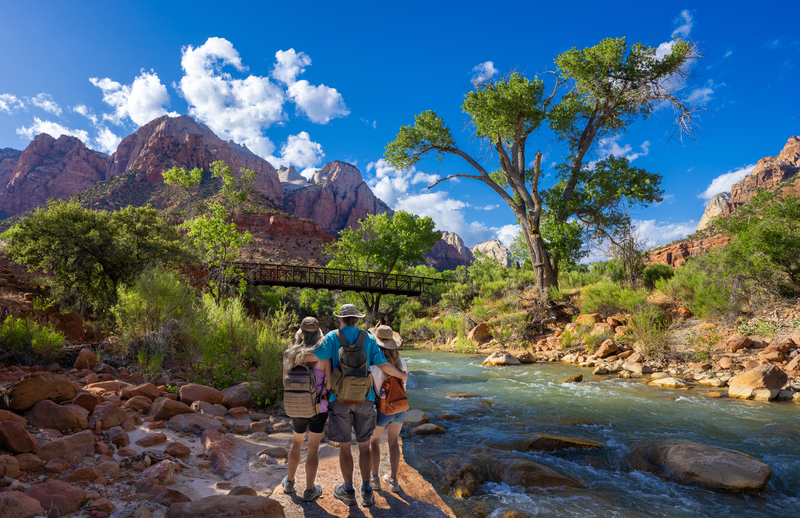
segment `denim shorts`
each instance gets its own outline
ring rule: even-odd
[[[381,413],[379,409],[376,408],[377,415],[376,422],[376,427],[384,427],[390,424],[403,424],[405,420],[407,411],[403,411],[396,414],[388,415]]]

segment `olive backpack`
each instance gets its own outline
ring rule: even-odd
[[[284,394],[284,408],[287,415],[294,418],[309,418],[318,414],[320,409],[321,399],[316,387],[316,378],[313,369],[305,364],[300,364],[287,372],[283,380]]]
[[[350,344],[340,329],[335,331],[341,346],[339,353],[339,362],[337,367],[333,369],[331,380],[332,384],[332,390],[338,401],[343,404],[361,404],[368,398],[372,385],[372,377],[369,371],[367,361],[367,353],[363,346],[367,336],[366,332],[361,330],[355,344]]]

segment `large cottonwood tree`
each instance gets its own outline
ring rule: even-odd
[[[573,253],[576,229],[586,228],[614,236],[614,226],[623,222],[626,205],[647,204],[661,199],[660,176],[631,166],[625,158],[611,157],[589,167],[586,159],[599,140],[621,134],[636,120],[646,118],[658,110],[677,110],[677,132],[691,134],[693,109],[679,96],[684,88],[691,62],[698,55],[692,43],[675,39],[667,55],[659,56],[657,49],[637,43],[628,47],[625,38],[608,39],[583,50],[575,48],[561,54],[555,59],[554,86],[546,91],[544,80],[536,78],[531,80],[516,72],[496,81],[488,80],[467,94],[462,106],[475,137],[489,146],[496,158],[499,169],[488,170],[481,161],[460,147],[444,120],[433,111],[425,111],[415,117],[415,124],[401,127],[395,139],[387,145],[385,157],[397,169],[407,169],[430,154],[442,161],[446,155],[460,156],[474,171],[446,176],[429,187],[455,177],[472,178],[486,183],[511,207],[520,224],[531,261],[536,272],[537,297],[547,301],[546,288],[557,285],[558,260]],[[558,169],[559,180],[553,188],[546,190],[540,188],[542,154],[538,151],[531,162],[526,154],[529,137],[546,123],[568,148],[568,157]]]

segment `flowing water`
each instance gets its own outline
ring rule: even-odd
[[[431,481],[458,517],[502,517],[512,510],[520,513],[512,516],[552,516],[687,517],[691,516],[800,517],[800,406],[795,403],[764,403],[723,398],[710,398],[706,390],[671,390],[645,386],[640,379],[607,379],[591,375],[589,370],[563,364],[540,363],[508,367],[483,367],[478,356],[403,350],[410,372],[408,388],[411,405],[428,413],[434,422],[446,428],[446,434],[431,436],[404,436],[404,459]],[[661,479],[654,473],[638,471],[631,466],[632,448],[639,442],[684,440],[743,452],[765,461],[774,471],[767,488],[758,495],[711,490]],[[468,500],[454,499],[439,469],[445,459],[466,459],[476,454],[502,463],[515,458],[530,459],[581,481],[586,488],[525,489],[486,481]],[[604,441],[605,448],[590,450],[565,450],[558,453],[510,452],[493,449],[489,444],[502,443],[533,432]],[[583,373],[585,382],[565,384],[563,380],[575,373]],[[475,393],[478,397],[447,398],[451,393]]]

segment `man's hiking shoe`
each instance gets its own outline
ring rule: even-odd
[[[370,482],[370,484],[373,490],[381,490],[381,481],[379,477],[377,476],[372,476]]]
[[[322,495],[323,489],[321,485],[315,485],[313,491],[306,490],[304,491],[302,499],[307,502],[314,500]]]
[[[288,494],[296,492],[295,491],[294,482],[288,480],[288,475],[282,479],[282,485],[284,493]]]
[[[387,485],[390,490],[395,493],[399,493],[401,489],[398,480],[393,478],[389,474],[385,474],[383,478],[383,482]]]
[[[354,490],[347,491],[344,489],[343,484],[337,484],[334,489],[334,497],[349,506],[353,506],[357,504]]]
[[[374,497],[374,492],[371,487],[367,492],[363,488],[361,491],[361,500],[362,506],[367,507],[374,505],[375,502]]]

